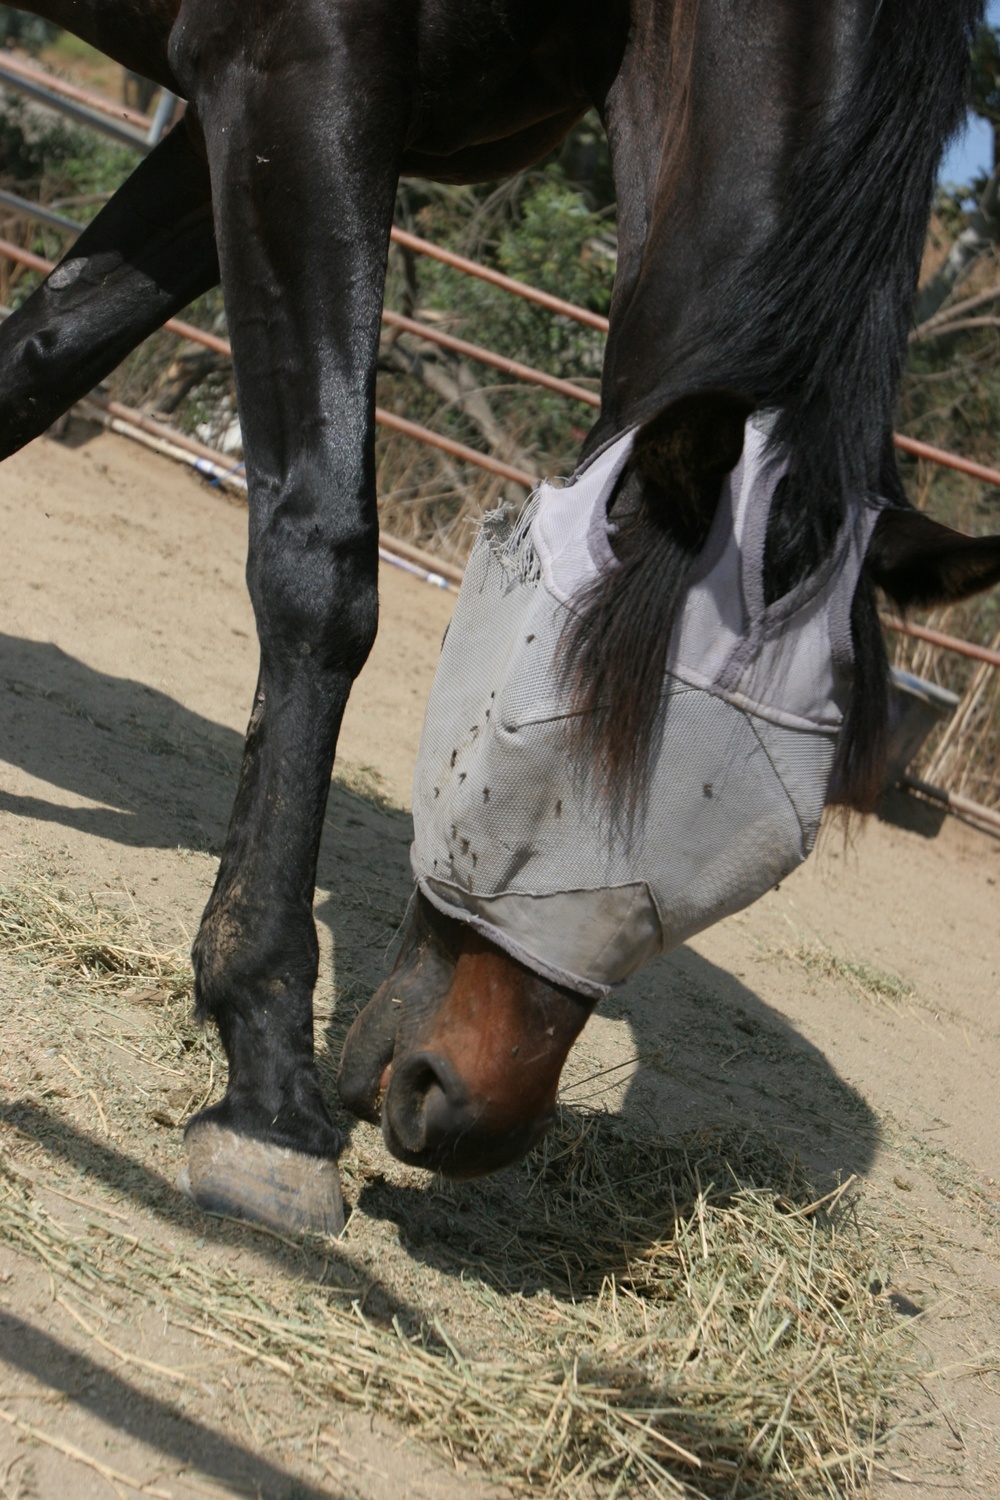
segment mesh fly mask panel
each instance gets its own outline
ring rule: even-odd
[[[591,997],[599,997],[657,954],[758,898],[807,857],[816,839],[851,678],[850,605],[879,504],[862,505],[849,517],[827,562],[805,582],[768,607],[763,600],[763,552],[771,499],[787,464],[751,422],[741,461],[725,482],[712,528],[674,630],[665,683],[662,733],[656,742],[646,798],[630,830],[618,828],[590,776],[573,761],[567,740],[571,693],[561,670],[561,639],[575,601],[604,570],[618,566],[609,539],[608,503],[631,453],[635,433],[624,433],[596,455],[565,485],[542,484],[514,526],[500,513],[486,518],[469,562],[431,692],[415,771],[413,869],[421,890],[439,910],[465,921],[541,975]]]

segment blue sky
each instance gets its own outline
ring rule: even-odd
[[[991,132],[987,123],[972,116],[966,130],[953,144],[945,158],[940,176],[942,182],[966,183],[978,173],[992,166]],[[990,0],[987,10],[989,23],[1000,27],[1000,0]]]

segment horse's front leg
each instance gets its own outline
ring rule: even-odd
[[[313,1053],[312,993],[319,960],[312,906],[317,856],[338,733],[350,688],[372,645],[377,624],[377,536],[373,436],[374,374],[386,258],[406,112],[405,82],[390,53],[400,25],[395,4],[289,3],[277,24],[269,7],[243,3],[220,19],[218,5],[196,0],[182,9],[172,55],[198,110],[207,142],[221,270],[233,347],[249,487],[248,581],[260,640],[260,671],[236,798],[217,879],[194,946],[197,1005],[218,1026],[230,1066],[226,1097],[188,1124],[190,1191],[203,1204],[283,1226],[337,1227],[341,1212],[334,1160],[340,1143],[321,1094]]]

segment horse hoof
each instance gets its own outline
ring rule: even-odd
[[[344,1228],[345,1219],[338,1167],[333,1159],[316,1157],[239,1134],[228,1128],[208,1122],[196,1125],[186,1133],[188,1162],[178,1175],[177,1186],[205,1211],[243,1219],[283,1233],[308,1231],[338,1236]]]

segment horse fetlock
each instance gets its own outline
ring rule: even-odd
[[[316,962],[303,961],[297,974],[279,953],[280,965],[260,962],[261,953],[241,947],[243,928],[231,928],[224,914],[205,922],[194,947],[196,1011],[199,1019],[215,1021],[230,1069],[226,1098],[196,1119],[212,1119],[248,1136],[305,1153],[334,1156],[339,1151],[340,1139],[329,1117],[316,1074],[313,1051],[312,989]]]
[[[252,1053],[242,1047],[231,1056],[228,1088],[223,1100],[194,1116],[186,1128],[186,1134],[209,1122],[232,1130],[241,1135],[309,1155],[336,1157],[342,1146],[341,1135],[331,1120],[320,1085],[313,1058],[298,1051],[277,1047],[261,1041]]]

